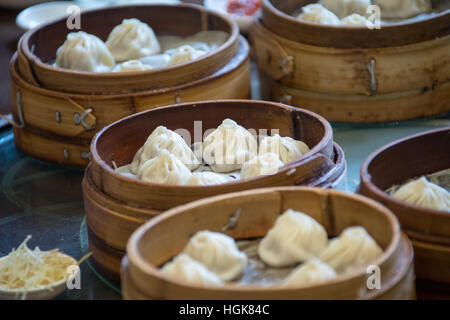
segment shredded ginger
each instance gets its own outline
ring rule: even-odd
[[[52,290],[50,285],[63,280],[68,277],[67,268],[76,263],[72,258],[61,253],[56,249],[48,251],[41,251],[37,246],[33,251],[28,248],[27,243],[31,237],[29,234],[17,249],[13,249],[4,259],[0,260],[0,289],[15,290],[23,294],[22,299],[26,298],[26,292],[33,289],[44,288]]]

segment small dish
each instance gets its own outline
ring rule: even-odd
[[[236,21],[242,33],[248,33],[250,29],[251,23],[252,25],[253,16],[240,16],[228,13],[227,9],[227,5],[229,1],[230,0],[205,0],[204,3],[205,8],[217,11],[221,13],[229,15],[234,21]]]
[[[27,291],[25,298],[25,300],[49,300],[54,298],[63,292],[64,292],[67,287],[67,277],[63,279],[50,285],[43,286],[33,289]],[[20,300],[22,297],[22,291],[15,289],[0,289],[0,300]],[[73,260],[73,265],[78,265],[78,262],[72,257],[62,253],[58,254],[64,256]],[[4,260],[7,256],[0,258],[0,261]]]

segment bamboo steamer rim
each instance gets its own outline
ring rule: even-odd
[[[123,93],[101,94],[72,93],[59,91],[33,85],[33,84],[25,80],[18,70],[18,52],[14,53],[9,63],[9,69],[12,79],[20,85],[31,91],[39,94],[41,93],[50,96],[65,98],[69,97],[77,99],[85,99],[89,96],[89,100],[98,100],[115,99],[153,95],[163,94],[168,92],[179,91],[184,89],[201,85],[219,78],[225,74],[234,71],[240,67],[245,61],[249,59],[249,50],[250,50],[248,42],[243,36],[239,36],[240,48],[238,52],[238,55],[231,60],[231,65],[225,65],[223,68],[216,72],[203,78],[197,79],[188,83],[179,84],[173,87],[165,88],[160,88],[141,91]]]
[[[450,219],[450,213],[442,210],[433,209],[429,208],[425,208],[407,203],[391,196],[372,182],[372,177],[369,172],[369,167],[374,159],[378,157],[382,153],[399,144],[408,141],[421,137],[447,131],[450,139],[450,127],[446,127],[444,128],[436,129],[402,138],[392,142],[376,150],[370,154],[364,162],[360,169],[361,183],[364,187],[368,189],[378,197],[385,203],[392,203],[399,207],[401,207],[408,211],[416,212],[419,214],[436,216],[437,217],[446,219]]]
[[[262,0],[262,20],[265,25],[273,30],[283,36],[293,41],[307,43],[312,45],[341,48],[352,48],[356,47],[345,42],[344,39],[352,43],[354,38],[367,39],[361,47],[366,48],[372,48],[404,45],[431,39],[423,34],[423,29],[427,27],[430,28],[429,24],[436,21],[445,24],[450,18],[450,9],[445,10],[431,17],[417,21],[401,21],[384,25],[379,29],[372,30],[355,26],[339,25],[327,25],[305,21],[301,21],[292,16],[281,11],[273,4],[273,0]],[[445,29],[433,28],[433,38],[449,33],[448,25]],[[419,32],[411,39],[400,37],[400,35],[406,35],[411,32],[411,28],[416,28]],[[312,39],[308,35],[308,31],[312,31],[318,36],[320,33],[324,37],[315,37]],[[396,41],[389,36],[393,31],[397,33]],[[304,5],[318,2],[309,0],[310,1],[303,1]],[[366,41],[375,35],[377,41]],[[277,28],[277,21],[282,23],[283,27]],[[336,42],[333,37],[337,37],[340,41]],[[284,33],[283,28],[287,29]]]
[[[390,222],[393,237],[387,247],[379,257],[371,263],[375,265],[380,265],[390,257],[396,251],[401,239],[400,225],[395,215],[387,208],[373,200],[362,196],[335,190],[306,187],[278,187],[274,188],[266,188],[233,193],[211,197],[195,201],[169,210],[145,223],[134,232],[128,241],[127,246],[127,252],[128,258],[137,269],[153,278],[158,278],[170,283],[193,289],[206,289],[216,291],[233,291],[248,292],[256,289],[260,292],[276,293],[282,291],[295,291],[300,289],[317,288],[322,288],[326,289],[327,285],[343,282],[366,275],[366,266],[360,267],[350,274],[341,274],[337,278],[315,285],[310,285],[294,287],[281,287],[277,286],[269,287],[264,287],[256,285],[246,285],[244,286],[226,283],[221,287],[196,285],[180,280],[175,280],[163,274],[158,268],[147,262],[140,253],[139,246],[140,239],[154,227],[165,220],[181,214],[185,211],[193,209],[201,205],[206,205],[240,196],[264,194],[273,192],[294,191],[315,193],[326,196],[335,195],[349,198],[375,208]]]
[[[185,8],[197,10],[203,14],[217,17],[225,22],[230,28],[230,33],[227,41],[217,48],[198,58],[179,64],[162,68],[157,68],[149,70],[139,71],[112,73],[114,72],[91,72],[74,70],[56,67],[44,62],[32,52],[28,45],[30,38],[43,29],[67,19],[67,17],[54,20],[41,25],[26,32],[22,37],[19,44],[28,60],[42,69],[49,72],[57,72],[69,77],[74,75],[78,75],[87,77],[106,78],[115,78],[119,81],[125,81],[138,75],[148,75],[156,78],[160,74],[170,71],[178,71],[184,67],[190,65],[201,65],[207,60],[220,54],[226,50],[231,50],[234,44],[238,41],[239,33],[239,28],[236,22],[226,15],[217,11],[209,10],[200,5],[181,3],[176,5],[160,4],[123,5],[117,6],[88,10],[82,12],[81,17],[85,14],[99,13],[103,11],[124,9],[128,8],[151,7],[156,8],[160,7],[167,8]]]
[[[282,108],[291,111],[298,111],[316,119],[322,124],[325,132],[320,142],[303,155],[292,162],[285,165],[278,170],[277,174],[286,174],[291,170],[302,164],[312,158],[327,145],[328,141],[332,141],[333,137],[333,132],[330,123],[323,117],[311,111],[290,106],[284,104],[259,100],[250,100],[230,99],[228,100],[217,100],[194,102],[190,102],[162,107],[154,110],[148,110],[128,116],[109,125],[100,130],[93,138],[91,144],[91,152],[92,162],[96,163],[108,174],[112,175],[117,180],[127,183],[137,184],[144,187],[158,187],[167,190],[206,190],[204,189],[212,190],[216,189],[219,191],[224,185],[228,186],[241,185],[241,184],[258,180],[261,181],[270,179],[271,175],[254,177],[249,179],[232,181],[227,183],[217,185],[199,186],[159,184],[147,182],[132,178],[126,177],[118,173],[102,159],[97,150],[99,141],[103,133],[122,122],[131,121],[135,118],[149,112],[162,112],[169,109],[201,105],[205,105],[217,103],[244,103],[257,105],[258,104]]]

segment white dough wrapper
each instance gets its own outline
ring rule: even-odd
[[[233,238],[221,233],[206,231],[200,231],[191,238],[183,252],[202,264],[219,277],[223,281],[230,281],[235,279],[242,275],[246,267],[247,261],[247,255],[239,250]]]
[[[432,8],[432,4],[431,0],[373,0],[373,4],[379,6],[381,10],[381,19],[404,19],[413,17],[418,15],[422,13],[426,13],[430,12]]]
[[[303,142],[289,137],[282,137],[278,134],[274,134],[276,135],[264,137],[261,141],[259,148],[259,156],[269,152],[276,153],[284,164],[287,164],[300,157],[311,149]]]
[[[297,16],[297,19],[303,21],[316,23],[328,25],[339,25],[340,21],[338,17],[331,11],[319,4],[310,4],[302,8],[303,12]]]
[[[261,155],[257,156],[252,159],[248,161],[242,166],[240,175],[241,179],[248,179],[256,177],[265,175],[269,175],[277,173],[279,168],[283,166],[284,164],[279,158],[277,154],[269,152]]]
[[[190,284],[202,286],[222,286],[223,282],[219,278],[219,277],[212,272],[207,269],[204,265],[196,261],[189,256],[182,253],[177,256],[171,261],[165,264],[161,270],[162,273],[167,276],[177,280],[184,281]]]
[[[278,218],[273,226],[261,242],[258,248],[258,254],[262,261],[271,266],[276,267],[285,267],[297,264],[318,256],[326,249],[328,242],[328,238],[327,233],[323,226],[306,214],[289,209]]]
[[[371,0],[321,0],[319,3],[326,8],[331,11],[335,14],[341,19],[348,16],[352,14],[357,14],[362,16],[366,16],[367,12],[367,8],[371,5]]]

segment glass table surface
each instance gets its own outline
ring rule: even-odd
[[[15,249],[29,234],[33,236],[29,243],[29,247],[39,246],[43,251],[56,248],[78,259],[88,253],[87,234],[85,224],[81,185],[83,170],[71,169],[49,164],[30,158],[16,149],[11,128],[7,128],[0,132],[0,256],[8,254],[14,246]],[[438,117],[395,123],[365,125],[333,124],[335,141],[343,147],[348,165],[347,180],[348,191],[353,192],[359,183],[359,169],[365,158],[373,151],[391,141],[417,133],[450,125],[450,113]],[[102,278],[88,260],[81,267],[81,289],[67,290],[56,299],[121,299],[119,285]]]

